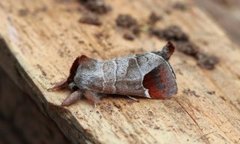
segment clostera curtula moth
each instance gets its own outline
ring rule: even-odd
[[[148,52],[143,54],[139,54],[126,57],[111,59],[113,60],[100,61],[90,58],[84,55],[77,57],[73,63],[71,68],[70,73],[67,79],[61,82],[56,84],[51,90],[59,90],[67,88],[72,91],[71,95],[64,100],[62,104],[64,106],[68,106],[72,104],[82,97],[84,96],[93,102],[97,102],[103,94],[114,94],[130,96],[137,96],[146,98],[163,99],[168,98],[177,93],[177,89],[176,78],[175,74],[171,66],[168,61],[175,49],[174,45],[170,42],[168,42],[161,51],[152,52]]]

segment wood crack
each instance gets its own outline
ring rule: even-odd
[[[176,99],[175,100],[186,113],[192,120],[198,128],[202,136],[201,139],[203,140],[208,144],[210,144],[209,140],[205,137],[203,137],[204,134],[201,128],[198,123],[195,119],[187,110],[188,109],[184,109],[186,108]]]

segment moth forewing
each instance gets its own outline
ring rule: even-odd
[[[88,57],[83,55],[77,58],[74,62],[70,70],[70,74],[68,78],[62,83],[60,83],[52,89],[61,89],[69,85],[74,94],[67,98],[66,99],[68,105],[72,104],[77,100],[76,95],[86,95],[85,97],[93,101],[95,99],[99,99],[100,96],[97,94],[113,94],[137,96],[149,98],[164,98],[169,97],[177,93],[177,86],[174,72],[171,66],[168,61],[175,49],[174,45],[169,41],[166,46],[160,51],[156,52],[149,52],[144,54],[131,56],[104,61],[99,61]],[[77,93],[74,91],[81,91],[81,93]]]

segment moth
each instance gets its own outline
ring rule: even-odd
[[[84,55],[77,57],[73,63],[68,78],[65,80],[56,84],[51,90],[59,90],[67,88],[72,91],[71,95],[70,95],[63,101],[62,106],[68,106],[74,103],[83,96],[92,101],[97,102],[103,94],[113,94],[131,96],[148,98],[161,99],[169,98],[170,97],[177,93],[177,88],[176,77],[172,67],[168,62],[175,49],[174,45],[169,41],[162,49],[161,51],[149,52],[142,54],[138,54],[125,57],[117,58],[111,60],[101,61],[88,57]]]

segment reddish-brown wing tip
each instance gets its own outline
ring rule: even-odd
[[[84,55],[77,57],[74,61],[70,69],[70,72],[68,78],[66,80],[56,83],[54,87],[48,89],[48,91],[52,91],[61,90],[67,88],[69,83],[71,83],[73,81],[74,77],[76,74],[78,67],[81,63],[87,62],[92,60],[94,59],[91,59]]]
[[[67,79],[68,83],[69,82],[73,81],[73,79],[75,75],[79,65],[80,65],[80,63],[86,59],[88,58],[84,55],[81,56],[77,57],[74,61],[70,69],[70,73],[68,78]]]
[[[169,60],[172,54],[174,53],[175,47],[172,42],[169,41],[163,48],[161,52],[162,52],[162,56],[165,60]]]
[[[166,46],[165,46],[168,50],[168,52],[170,56],[174,53],[175,49],[175,47],[173,43],[169,41],[168,42]]]
[[[171,96],[177,93],[177,86],[175,77],[167,63],[163,63],[154,69],[144,77],[144,79],[143,83],[144,87],[148,89],[150,94],[151,98],[166,98]]]

